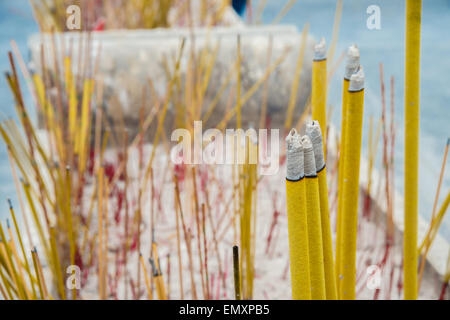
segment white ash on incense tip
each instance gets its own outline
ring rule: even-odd
[[[320,171],[322,169],[325,167],[324,155],[323,150],[323,139],[321,131],[319,121],[315,120],[311,122],[313,123],[307,123],[306,128],[306,135],[310,138],[313,145],[313,149],[314,153],[316,169]]]
[[[318,44],[317,43],[314,47],[314,60],[318,61],[326,59],[326,43],[324,38],[321,38],[321,39]]]
[[[364,89],[364,85],[365,77],[362,66],[360,67],[358,71],[351,76],[350,80],[349,91],[359,91],[363,89]]]
[[[306,135],[304,135],[301,140],[302,144],[303,144],[304,158],[304,169],[305,177],[312,177],[316,176],[316,168],[314,154],[313,146],[310,138]]]
[[[360,55],[358,47],[357,47],[355,43],[348,48],[345,69],[344,78],[348,80],[350,80],[351,76],[357,71],[360,65]]]
[[[286,178],[290,180],[296,180],[301,179],[304,175],[303,147],[302,146],[299,135],[295,129],[292,129],[289,134],[286,138],[287,148],[287,153]]]

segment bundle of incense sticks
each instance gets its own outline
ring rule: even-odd
[[[92,30],[99,31],[111,29],[140,29],[163,28],[187,25],[212,26],[224,23],[224,15],[228,6],[228,0],[213,1],[205,0],[198,1],[198,5],[193,5],[189,2],[179,2],[172,0],[155,0],[151,1],[143,0],[128,1],[124,2],[119,0],[108,0],[77,2],[62,0],[31,0],[35,17],[42,32],[67,30],[67,9],[72,5],[80,5],[80,29],[85,30]],[[74,14],[76,9],[71,9],[70,13]]]
[[[357,222],[359,179],[359,162],[361,150],[362,114],[364,91],[364,76],[359,63],[359,50],[353,45],[349,48],[344,83],[342,130],[342,138],[339,163],[337,231],[336,250],[336,264],[333,252],[332,234],[329,212],[327,173],[325,162],[326,146],[323,132],[326,132],[326,94],[327,74],[325,41],[322,39],[315,47],[315,55],[313,64],[312,111],[313,122],[306,124],[306,135],[300,138],[294,130],[287,136],[287,179],[286,183],[291,267],[292,295],[294,299],[355,299],[356,232]],[[307,239],[298,238],[307,235]],[[299,204],[298,199],[304,199]],[[309,269],[304,267],[309,264]]]
[[[334,272],[333,252],[329,216],[327,183],[326,178],[326,168],[323,150],[323,139],[318,121],[314,121],[307,126],[307,135],[300,137],[293,128],[286,139],[287,145],[287,160],[286,191],[288,216],[290,261],[291,267],[292,297],[296,299],[337,299],[336,278]]]

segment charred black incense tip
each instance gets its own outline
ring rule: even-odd
[[[450,138],[448,138],[447,141],[447,145],[450,145]]]
[[[9,219],[6,219],[7,227],[9,230],[10,226]]]
[[[13,209],[12,202],[10,198],[7,199],[9,205],[9,209],[12,210]]]
[[[148,260],[151,265],[152,269],[153,276],[158,276],[158,272],[155,264],[153,259],[151,258],[148,259]]]

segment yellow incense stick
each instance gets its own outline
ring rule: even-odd
[[[323,150],[323,140],[320,125],[316,120],[311,123],[306,125],[306,133],[311,139],[313,146],[314,154],[319,186],[320,211],[322,235],[324,266],[325,278],[326,296],[327,300],[337,300],[336,282],[334,262],[333,251],[333,246],[329,215],[328,191],[327,180],[327,173]]]
[[[327,67],[326,50],[326,46],[324,38],[322,38],[319,43],[315,46],[314,51],[314,56],[312,76],[312,89],[311,95],[312,113],[312,117],[314,120],[318,120],[323,134],[323,145],[325,149],[326,145],[326,141],[325,141],[327,125],[326,112],[327,88]],[[324,149],[324,154],[326,154],[326,150]]]
[[[405,229],[404,236],[404,256],[403,271],[404,281],[404,298],[408,300],[413,300],[417,299],[417,269],[418,265],[417,244],[418,220],[418,201],[419,157],[419,119],[420,115],[419,108],[420,72],[420,43],[421,21],[421,12],[422,0],[406,0],[406,31],[405,76],[405,152],[404,201],[405,205],[404,212]]]
[[[286,194],[287,200],[288,229],[289,241],[289,252],[291,279],[292,295],[293,300],[307,300],[311,299],[311,290],[309,260],[308,233],[306,206],[306,195],[304,174],[303,149],[300,139],[300,137],[294,128],[286,138],[287,150]]]
[[[151,300],[153,299],[152,291],[150,282],[150,278],[148,274],[142,254],[140,254],[140,260],[141,266],[144,272],[145,282],[146,287],[147,291],[148,299]]]
[[[308,232],[309,258],[311,287],[311,298],[314,300],[322,300],[326,299],[325,277],[323,247],[321,223],[320,202],[318,178],[316,172],[315,160],[314,155],[313,146],[309,137],[307,136],[302,136],[302,141],[304,152],[304,166],[306,197],[307,220]]]
[[[350,79],[348,99],[347,122],[346,134],[348,138],[346,141],[344,159],[344,167],[343,190],[344,190],[342,212],[342,263],[341,269],[342,277],[342,283],[340,289],[340,299],[355,299],[356,269],[356,251],[357,229],[358,195],[359,197],[359,175],[362,134],[362,128],[364,97],[364,75],[361,67],[358,72],[352,75]]]
[[[422,280],[427,256],[435,237],[436,236],[444,216],[449,206],[450,202],[450,192],[448,192],[446,197],[444,201],[435,218],[431,222],[425,239],[426,243],[419,270],[419,280],[418,284],[419,290]],[[420,254],[420,250],[418,250],[418,254]]]
[[[295,105],[297,101],[297,94],[299,86],[301,73],[303,65],[303,61],[304,55],[307,39],[309,28],[309,23],[306,23],[303,29],[301,36],[301,40],[300,45],[294,77],[291,85],[291,89],[290,98],[286,114],[286,117],[284,126],[286,131],[291,127],[292,121]]]
[[[22,238],[19,231],[18,225],[12,203],[10,199],[8,199],[9,207],[10,207],[10,211],[17,236],[18,236],[19,243],[21,250],[23,256],[25,269],[29,277],[30,283],[32,290],[34,300],[37,297],[31,272],[30,267],[28,261],[26,257],[25,251],[23,243]],[[12,235],[10,235],[11,239],[13,239]]]
[[[3,255],[6,262],[7,270],[9,270],[9,273],[14,283],[15,287],[17,291],[17,294],[20,299],[25,299],[25,293],[21,285],[20,284],[20,279],[14,264],[12,257],[13,256],[11,248],[9,245],[4,232],[3,229],[2,225],[0,223],[0,234],[3,246],[2,247],[2,255]]]
[[[46,299],[50,298],[48,292],[47,288],[43,274],[39,258],[36,248],[35,247],[32,251],[32,256],[37,280],[41,299]]]
[[[76,93],[76,87],[72,71],[71,58],[69,57],[65,57],[64,61],[66,88],[66,93],[69,103],[69,129],[70,141],[74,141],[76,131],[77,117],[78,109],[77,111],[78,103]]]
[[[16,249],[16,245],[12,231],[11,226],[10,228],[9,220],[7,220],[7,226],[8,234],[10,238],[10,248],[14,258],[16,268],[18,269],[18,276],[19,284],[22,288],[24,291],[26,299],[28,300],[32,299],[31,293],[29,291],[25,285],[25,279],[23,273],[22,267],[22,263],[21,259],[20,259]]]
[[[62,272],[61,262],[59,256],[56,240],[56,231],[54,226],[50,227],[50,241],[52,256],[53,267],[55,272],[58,289],[61,298],[64,300],[66,299],[64,283]]]
[[[80,156],[79,165],[81,174],[84,173],[86,166],[86,159],[88,150],[88,146],[90,137],[89,133],[90,127],[90,118],[91,114],[90,109],[91,96],[94,88],[94,79],[85,79],[83,87],[83,95],[82,100],[81,115],[79,132],[78,139],[75,144],[75,152],[79,151],[78,152]]]
[[[359,62],[360,58],[359,51],[355,44],[349,47],[347,54],[347,59],[343,83],[342,107],[341,124],[341,136],[338,173],[338,203],[337,212],[336,235],[336,247],[335,251],[336,255],[335,262],[337,290],[339,297],[339,290],[341,282],[339,277],[342,275],[342,271],[341,267],[342,263],[342,220],[343,215],[342,211],[343,197],[344,159],[346,139],[347,113],[348,89],[351,75],[356,72],[359,67]]]

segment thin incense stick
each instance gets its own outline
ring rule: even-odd
[[[306,207],[306,200],[303,155],[303,147],[301,144],[300,137],[293,128],[286,139],[287,149],[286,195],[287,199],[288,230],[289,240],[289,252],[291,279],[292,298],[296,300],[307,300],[311,299],[311,290],[309,260],[308,233]]]
[[[294,76],[291,86],[291,92],[285,120],[284,129],[287,130],[291,127],[292,123],[292,118],[294,110],[297,100],[297,94],[299,86],[301,73],[303,65],[303,61],[307,38],[309,30],[309,23],[306,23],[303,29],[301,36],[301,40],[297,59],[297,63]],[[260,126],[261,129],[264,126]]]
[[[326,147],[326,141],[325,141],[327,125],[326,117],[327,85],[327,67],[326,46],[324,38],[322,38],[319,43],[315,45],[314,50],[314,55],[312,77],[312,91],[311,95],[312,115],[312,119],[319,121],[320,126],[323,133],[323,146]],[[326,154],[326,150],[324,148],[324,154]]]
[[[240,34],[238,34],[237,39],[237,65],[238,67],[236,77],[237,75],[237,82],[236,87],[237,85],[236,94],[236,100],[237,98],[236,105],[237,110],[236,113],[236,124],[237,128],[241,128],[242,124],[241,115],[241,106],[242,108],[241,99],[241,63],[242,58],[241,51],[241,39]]]
[[[346,139],[344,159],[344,171],[343,186],[344,192],[342,210],[342,264],[341,268],[342,276],[342,284],[340,288],[340,299],[351,300],[355,299],[356,269],[356,251],[357,229],[358,196],[359,194],[359,179],[361,147],[364,98],[364,74],[361,67],[359,71],[351,76],[349,85],[346,135],[349,139]]]
[[[177,197],[180,197],[176,193],[178,190],[176,187],[175,194],[174,204],[175,208],[176,236],[177,249],[178,263],[179,283],[180,287],[180,299],[183,300],[184,298],[183,277],[183,268],[181,254],[181,239],[180,235],[179,218],[179,211],[178,206]]]
[[[103,220],[104,210],[103,204],[104,190],[104,168],[100,167],[98,170],[98,195],[97,193],[98,199],[98,284],[99,298],[103,301],[106,297],[106,285],[104,271],[104,237],[103,239],[104,231],[104,224]]]
[[[347,54],[347,59],[343,81],[342,105],[341,126],[341,137],[339,157],[338,180],[338,203],[337,214],[336,237],[336,246],[335,250],[336,256],[335,255],[336,280],[338,291],[338,296],[340,296],[340,292],[339,290],[341,283],[340,279],[342,274],[342,221],[343,215],[342,210],[344,189],[343,189],[345,148],[346,142],[347,113],[348,107],[348,88],[352,74],[356,72],[359,67],[360,59],[359,50],[355,44],[349,47]]]
[[[321,224],[320,202],[319,193],[319,186],[313,148],[310,138],[307,136],[302,136],[302,143],[304,151],[304,166],[306,197],[307,220],[308,232],[309,256],[311,288],[311,298],[314,300],[322,300],[326,299],[325,275],[324,266],[323,246]]]
[[[235,298],[237,300],[241,300],[241,296],[240,279],[240,273],[239,254],[239,247],[235,245],[234,247],[233,245],[233,262],[234,278]]]
[[[418,292],[417,287],[417,269],[418,265],[417,246],[418,218],[418,196],[419,164],[419,119],[420,115],[419,108],[420,74],[420,48],[421,14],[422,0],[406,0],[406,24],[405,71],[405,151],[404,202],[405,204],[404,213],[405,228],[403,246],[404,244],[404,262],[403,266],[404,286],[404,298],[407,300],[413,300],[417,299]]]
[[[36,248],[35,247],[32,251],[32,253],[33,261],[37,278],[40,292],[41,296],[41,299],[46,299],[50,298],[49,295],[46,284],[45,279],[43,275],[42,269],[38,253],[37,252]]]
[[[337,300],[336,283],[335,270],[333,252],[333,246],[329,214],[328,192],[327,179],[327,171],[323,151],[323,142],[322,135],[319,123],[314,120],[311,124],[307,124],[306,129],[306,133],[310,138],[313,145],[314,154],[319,186],[320,210],[323,249],[325,278],[326,296],[327,300]]]
[[[203,238],[204,258],[205,279],[206,287],[206,299],[210,299],[211,296],[210,293],[209,273],[208,266],[208,252],[206,234],[206,214],[205,203],[202,203],[201,209],[202,215],[202,230]],[[170,258],[170,255],[167,257]]]
[[[17,291],[18,298],[21,299],[25,299],[25,292],[24,292],[22,287],[19,285],[20,281],[19,276],[15,267],[14,263],[12,259],[13,254],[11,249],[6,238],[2,225],[0,223],[0,234],[2,242],[4,251],[2,253],[6,262],[6,266],[13,281],[13,283]]]
[[[58,289],[60,296],[64,301],[66,298],[64,283],[62,272],[61,259],[60,261],[56,240],[56,231],[54,226],[50,227],[50,240],[53,264],[53,266],[57,280]]]
[[[200,270],[200,274],[203,293],[203,297],[205,300],[207,295],[206,290],[207,283],[205,283],[204,270],[203,260],[202,247],[201,235],[200,214],[200,210],[198,200],[197,190],[196,177],[196,172],[195,167],[192,167],[192,178],[194,197],[194,207],[195,213],[194,211],[195,220],[197,228],[197,245],[199,262]]]
[[[139,254],[139,258],[144,274],[145,279],[145,283],[147,291],[148,300],[152,300],[153,298],[152,291],[150,283],[150,279],[146,268],[145,266],[145,262],[142,256],[142,254]]]
[[[191,232],[186,229],[186,225],[184,221],[183,209],[181,205],[180,193],[179,191],[178,180],[176,176],[175,177],[175,188],[176,200],[178,205],[177,207],[179,210],[184,236],[188,253],[188,258],[190,274],[193,300],[197,300],[197,295],[195,283],[193,275],[194,271],[193,270],[192,251],[191,246],[190,235],[191,237],[190,233]]]
[[[450,145],[450,138],[448,138],[444,153],[443,161],[441,167],[439,179],[435,197],[433,205],[431,220],[431,224],[435,218],[436,216],[436,212],[437,204],[439,199],[440,191],[447,161],[447,158]],[[418,250],[418,254],[420,255],[422,251],[428,240],[429,234],[427,233]]]
[[[18,237],[19,242],[23,258],[25,264],[25,268],[29,276],[31,288],[32,288],[34,298],[36,297],[36,293],[32,277],[30,268],[27,257],[26,256],[24,247],[21,235],[20,234],[18,225],[12,203],[10,199],[8,199],[8,203],[10,208],[10,212],[12,217],[16,233]]]
[[[444,216],[447,210],[450,203],[450,191],[446,197],[440,209],[437,213],[436,218],[431,222],[435,222],[430,225],[429,233],[427,231],[427,241],[422,258],[419,270],[419,280],[418,287],[420,288],[424,272],[425,264],[429,250],[438,231]]]

